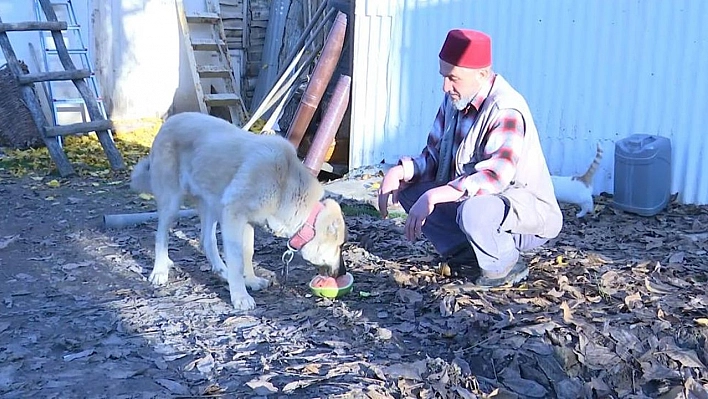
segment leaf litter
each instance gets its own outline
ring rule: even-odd
[[[576,398],[581,397],[706,397],[706,337],[708,322],[705,255],[708,248],[708,211],[706,207],[671,204],[668,210],[654,217],[641,217],[613,210],[607,198],[601,197],[597,213],[582,220],[573,218],[573,209],[564,208],[565,226],[560,236],[533,253],[524,254],[532,269],[528,280],[518,287],[482,292],[471,291],[465,281],[438,276],[433,249],[426,241],[411,243],[402,238],[402,219],[383,220],[364,214],[346,216],[350,236],[344,254],[355,277],[354,293],[336,301],[313,297],[305,287],[314,271],[297,258],[292,264],[290,282],[253,294],[258,309],[240,314],[231,310],[226,285],[210,273],[198,245],[198,219],[181,219],[173,228],[171,255],[176,264],[167,287],[153,287],[145,280],[153,265],[154,225],[144,224],[117,230],[102,230],[99,217],[106,213],[151,211],[154,206],[152,197],[139,197],[127,190],[128,173],[94,171],[77,178],[57,179],[3,176],[0,192],[20,200],[4,209],[0,242],[3,252],[0,285],[0,394],[4,397],[186,397],[196,395],[334,397]],[[285,241],[257,231],[255,260],[259,269],[278,273]],[[36,215],[44,215],[40,226],[32,228]],[[44,199],[52,195],[61,207]],[[351,202],[350,210],[363,205]]]

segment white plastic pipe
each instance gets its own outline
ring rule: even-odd
[[[103,220],[105,228],[123,228],[128,226],[150,221],[157,220],[157,212],[142,212],[144,213],[126,214],[112,214],[104,215]],[[187,209],[185,210],[181,210],[177,213],[179,218],[186,218],[193,217],[198,215],[197,211],[193,209]]]

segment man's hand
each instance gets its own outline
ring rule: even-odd
[[[414,241],[422,237],[422,226],[424,225],[427,218],[433,211],[435,206],[431,199],[431,190],[429,190],[420,197],[413,205],[409,211],[404,230],[406,238],[410,241]]]
[[[385,175],[378,192],[378,205],[381,216],[385,219],[388,215],[388,200],[391,195],[393,204],[398,203],[398,191],[403,188],[402,181],[404,177],[404,171],[402,165],[398,165],[391,168]]]
[[[456,189],[449,185],[443,185],[428,190],[414,203],[409,212],[404,229],[405,235],[408,240],[413,241],[422,237],[422,227],[428,217],[433,211],[436,205],[442,203],[454,202],[460,199],[465,193]]]

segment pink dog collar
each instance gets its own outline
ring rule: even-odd
[[[295,251],[299,251],[300,249],[314,238],[316,233],[314,225],[317,217],[324,207],[322,203],[318,201],[315,205],[307,219],[303,225],[289,241],[288,244],[289,248]]]

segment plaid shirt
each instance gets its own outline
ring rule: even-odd
[[[500,109],[494,112],[492,120],[480,143],[481,147],[469,155],[459,153],[460,147],[476,121],[480,109],[490,92],[496,75],[494,75],[480,90],[465,110],[459,111],[446,104],[450,99],[446,98],[438,112],[427,140],[427,145],[418,157],[401,159],[406,181],[416,180],[429,181],[435,180],[441,158],[448,158],[452,163],[447,184],[469,196],[500,193],[509,185],[515,176],[520,154],[523,148],[525,129],[524,120],[520,112],[514,109]],[[446,130],[445,121],[451,119],[445,112],[458,112],[451,157],[441,157],[440,150],[443,134]]]

